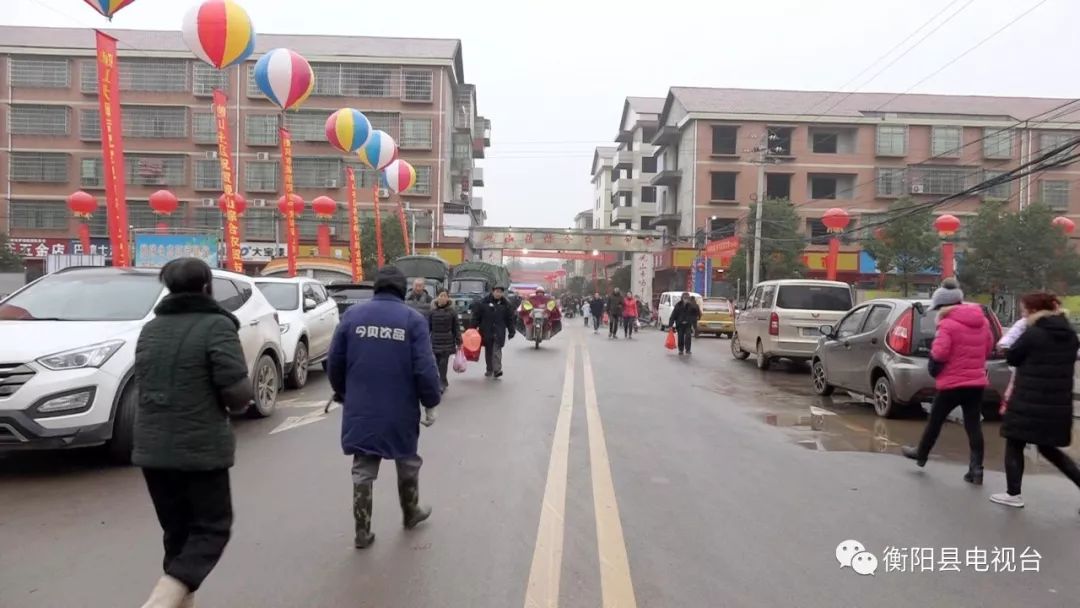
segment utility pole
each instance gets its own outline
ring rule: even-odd
[[[758,153],[758,166],[754,242],[752,281],[748,287],[748,291],[759,283],[760,278],[762,239],[763,206],[765,199],[766,176],[765,169],[770,142],[767,128],[762,142],[755,148]]]

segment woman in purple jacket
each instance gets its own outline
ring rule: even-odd
[[[928,422],[918,446],[903,446],[903,456],[917,461],[918,466],[924,466],[949,413],[957,407],[962,408],[965,430],[969,438],[970,456],[969,470],[963,478],[970,483],[981,486],[983,479],[984,441],[981,426],[981,409],[984,391],[988,384],[986,362],[994,346],[994,340],[985,314],[980,305],[963,303],[963,293],[955,279],[949,278],[932,295],[932,308],[938,312],[937,332],[933,343],[929,365],[931,373],[935,377],[936,393],[931,409]]]

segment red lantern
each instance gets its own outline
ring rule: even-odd
[[[316,198],[312,202],[312,207],[316,216],[323,219],[328,219],[333,216],[337,209],[337,203],[331,198],[327,196],[321,196]]]
[[[97,209],[98,205],[96,198],[87,192],[81,191],[77,191],[69,196],[67,200],[68,208],[77,216],[87,218]]]
[[[935,230],[943,237],[955,235],[960,226],[960,220],[951,214],[940,215],[935,221],[934,226]]]
[[[822,220],[823,224],[828,228],[830,232],[841,232],[847,227],[850,222],[850,215],[844,209],[838,208],[831,208],[824,213]]]
[[[1064,231],[1065,234],[1070,235],[1075,231],[1076,225],[1074,221],[1069,218],[1062,216],[1058,216],[1052,221],[1052,225],[1057,227]]]
[[[153,193],[149,198],[149,204],[152,210],[157,214],[163,216],[168,216],[178,208],[179,202],[175,194],[167,190],[160,190]],[[159,221],[156,226],[157,233],[162,234],[168,232],[168,224],[163,221]]]
[[[235,211],[238,216],[242,216],[246,209],[247,200],[239,193],[234,193],[233,198]],[[226,196],[223,194],[218,200],[218,204],[220,209],[223,214],[226,213]]]
[[[305,202],[303,198],[296,194],[293,194],[291,200],[294,213],[298,216],[302,214],[305,208]],[[278,208],[283,215],[287,215],[289,206],[284,195],[278,200]]]

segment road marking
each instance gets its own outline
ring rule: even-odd
[[[301,416],[290,416],[284,421],[270,432],[271,435],[317,422],[327,417],[328,414],[321,409],[315,409],[315,410]],[[330,410],[336,409],[338,405],[336,403],[331,406]]]
[[[556,423],[537,535],[524,604],[525,608],[554,608],[558,607],[563,553],[569,442],[573,408],[575,381],[575,361],[576,341],[572,341],[567,355],[561,404]]]
[[[602,604],[603,608],[636,608],[636,602],[621,523],[598,405],[594,377],[587,345],[582,345],[586,413],[588,432],[591,473],[601,578]]]

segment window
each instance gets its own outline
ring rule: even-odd
[[[811,145],[813,153],[826,154],[836,154],[838,151],[838,133],[829,131],[813,130],[811,133]]]
[[[656,188],[649,186],[643,186],[641,189],[641,203],[655,203],[657,199],[656,192]]]
[[[196,160],[194,167],[194,190],[222,191],[221,166],[219,160]]]
[[[279,161],[252,161],[246,163],[244,174],[245,180],[245,191],[252,193],[275,193],[278,191],[277,180],[280,173]]]
[[[10,180],[17,182],[62,183],[68,182],[68,175],[69,155],[61,153],[14,152],[10,154]]]
[[[906,156],[907,134],[907,127],[895,125],[880,125],[877,127],[876,142],[876,154],[879,156]]]
[[[853,305],[851,288],[846,287],[830,286],[784,285],[780,287],[776,303],[777,308],[789,309],[838,312],[850,310]]]
[[[777,173],[779,174],[766,174],[766,199],[790,199],[792,174]]]
[[[123,108],[124,137],[141,138],[187,138],[187,109],[182,107],[136,106],[131,106]]]
[[[80,172],[80,185],[84,188],[104,188],[103,161],[101,158],[83,158],[80,162],[81,167]]]
[[[339,188],[342,176],[342,161],[337,158],[307,157],[300,157],[293,160],[293,170],[295,186],[299,188]]]
[[[641,173],[646,174],[653,174],[657,172],[657,158],[650,156],[643,156],[641,160]]]
[[[903,168],[877,168],[876,173],[876,193],[878,197],[898,197],[906,195],[905,186],[907,170]]]
[[[791,156],[792,137],[794,129],[790,127],[770,127],[767,129],[768,145],[768,150],[767,154],[773,156]]]
[[[1060,132],[1045,132],[1040,134],[1040,154],[1044,154],[1048,153],[1052,150],[1059,148],[1070,142],[1073,138],[1072,134]],[[1056,160],[1069,155],[1070,151],[1063,151],[1050,158]]]
[[[428,150],[432,149],[432,119],[402,118],[401,149],[411,149]]]
[[[101,136],[100,114],[98,110],[94,109],[82,109],[79,113],[79,132],[81,141],[101,141]]]
[[[164,92],[188,92],[187,60],[159,59],[128,59],[122,58],[118,60],[119,76],[119,87],[123,91]],[[83,61],[81,65],[81,89],[83,93],[97,94],[97,61]]]
[[[369,168],[358,161],[354,162],[347,162],[345,166],[351,166],[354,170],[358,189],[370,189],[377,185],[381,185],[379,173]]]
[[[657,127],[642,127],[641,132],[641,138],[642,142],[646,144],[650,144],[655,137],[657,132]]]
[[[986,128],[984,131],[983,149],[985,157],[991,159],[1012,159],[1013,137],[1013,131],[1008,129]]]
[[[733,155],[737,154],[737,134],[738,128],[733,126],[712,126],[712,155]]]
[[[1011,197],[1011,182],[1007,182],[997,185],[985,190],[983,194],[984,198],[989,198],[1006,200]],[[993,179],[1005,174],[1005,171],[984,170],[983,175],[983,181]]]
[[[216,231],[221,230],[223,217],[217,206],[209,208],[207,207],[194,207],[192,215],[192,219],[190,227],[194,229],[208,231]],[[244,214],[250,213],[250,210]]]
[[[328,112],[313,111],[287,112],[285,122],[290,133],[291,139],[295,142],[327,142],[325,127],[328,116]]]
[[[234,312],[240,308],[244,303],[244,299],[237,287],[232,281],[216,277],[213,279],[212,290],[214,299],[226,310],[230,312]]]
[[[390,67],[356,64],[345,65],[342,76],[343,93],[347,96],[354,97],[392,97],[397,95],[394,84],[394,75],[399,71]]]
[[[249,208],[242,219],[244,226],[244,238],[250,240],[261,240],[272,241],[276,239],[277,225],[277,220],[273,209],[255,209]]]
[[[409,192],[421,195],[430,195],[432,186],[431,182],[432,168],[429,166],[414,166],[417,174],[416,184],[414,186]]]
[[[326,301],[326,296],[318,287],[316,283],[305,283],[303,289],[304,297],[309,298],[315,301],[316,305],[320,305]]]
[[[820,218],[807,218],[807,224],[809,229],[811,244],[819,245],[823,245],[828,243],[831,237],[828,229]]]
[[[404,101],[415,102],[432,102],[433,74],[432,70],[410,69],[403,70],[403,93],[402,97]]]
[[[66,136],[69,131],[69,109],[65,106],[27,105],[15,105],[10,107],[9,114],[10,135]]]
[[[10,201],[10,222],[12,228],[25,229],[58,230],[68,230],[69,213],[64,203],[39,201]]]
[[[949,195],[964,191],[967,177],[973,169],[957,167],[920,167],[921,179],[913,182],[913,186],[921,186],[922,194]]]
[[[955,157],[959,156],[962,145],[962,127],[933,126],[931,133],[931,149],[933,155],[939,157]]]
[[[810,176],[810,183],[811,199],[836,199],[838,192],[838,185],[836,177],[826,176]]]
[[[875,305],[870,311],[863,329],[863,333],[868,333],[873,331],[882,326],[888,319],[892,311],[891,306],[881,305]]]
[[[229,82],[228,73],[223,70],[218,70],[207,64],[200,62],[193,63],[192,77],[193,85],[192,91],[195,96],[207,97],[212,96],[215,90],[218,89],[225,91],[229,91]]]
[[[69,68],[70,64],[67,58],[25,57],[11,57],[9,65],[11,86],[16,87],[41,88],[68,88],[70,84]]]
[[[737,229],[737,220],[726,218],[711,218],[709,225],[709,233],[708,237],[711,241],[735,236]]]
[[[1069,192],[1070,182],[1066,180],[1044,180],[1040,181],[1040,192],[1041,202],[1056,211],[1067,211],[1069,207]]]
[[[858,334],[869,312],[869,307],[864,306],[854,310],[850,313],[841,321],[836,330],[836,338],[848,338]]]
[[[174,186],[186,184],[186,156],[165,156],[129,155],[125,157],[126,181],[127,185],[158,186]]]
[[[279,144],[278,115],[247,115],[245,123],[245,131],[246,141],[249,146],[276,146]]]
[[[771,308],[775,299],[777,289],[777,285],[767,285],[762,290],[760,294],[759,307],[764,308]]]
[[[392,138],[399,139],[399,134],[398,129],[400,116],[396,113],[378,112],[367,112],[365,114],[369,120],[373,129],[381,130],[389,134]],[[471,157],[471,141],[469,149],[465,156]]]
[[[737,173],[729,172],[711,172],[711,188],[710,199],[714,201],[732,201],[736,200],[736,183]]]
[[[178,224],[178,218],[174,216],[158,216],[150,207],[148,201],[135,201],[129,200],[127,204],[128,223],[134,230],[149,230],[155,228],[157,224],[163,223],[169,226],[173,226]]]
[[[215,118],[212,113],[204,112],[194,112],[192,115],[192,137],[195,143],[200,144],[217,144],[217,127]]]

